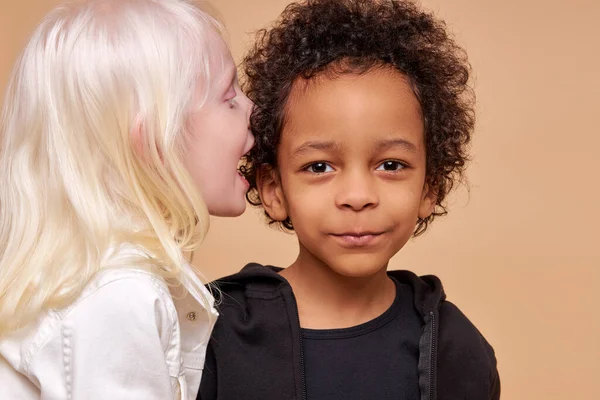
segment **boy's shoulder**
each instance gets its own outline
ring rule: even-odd
[[[440,279],[432,275],[420,277],[409,271],[390,271],[389,275],[393,276],[405,283],[409,283],[413,289],[415,306],[425,321],[430,322],[433,315],[437,320],[437,350],[436,365],[438,388],[443,388],[446,392],[443,396],[439,393],[440,398],[455,398],[452,394],[459,396],[464,393],[471,393],[473,389],[473,382],[480,383],[480,387],[489,388],[489,398],[494,399],[500,398],[500,383],[497,368],[497,362],[493,348],[477,328],[455,304],[447,300]]]
[[[429,275],[419,276],[412,271],[404,270],[392,270],[387,273],[401,284],[409,286],[413,295],[413,304],[415,309],[424,321],[428,321],[432,312],[436,317],[439,323],[440,341],[439,346],[441,351],[445,351],[448,358],[463,357],[470,358],[469,353],[475,352],[479,354],[483,351],[495,365],[494,353],[492,348],[472,322],[468,318],[456,305],[447,299],[441,280],[436,275]],[[291,296],[291,288],[286,279],[279,274],[283,268],[255,263],[249,263],[236,273],[219,279],[215,282],[223,296],[220,307],[227,308],[232,306],[236,308],[255,299],[261,300],[261,304],[265,304],[264,300],[276,300]]]
[[[440,305],[439,316],[439,327],[437,365],[439,387],[450,388],[456,393],[464,393],[469,391],[474,382],[482,383],[484,388],[489,388],[489,398],[498,399],[500,395],[500,383],[495,354],[494,350],[479,330],[461,311],[456,305],[449,301],[445,301]],[[467,370],[469,379],[457,379],[465,376]]]
[[[235,369],[246,363],[248,368],[252,368],[253,356],[267,358],[270,353],[277,355],[272,359],[273,368],[266,369],[279,372],[287,368],[292,360],[281,359],[279,355],[289,352],[290,348],[298,351],[299,329],[293,329],[297,324],[297,313],[293,293],[289,284],[279,273],[283,268],[252,263],[245,266],[240,272],[220,279],[215,282],[222,294],[217,307],[220,313],[211,342],[210,357],[218,358],[229,367]],[[463,398],[465,393],[477,393],[476,398],[496,399],[499,394],[499,383],[494,352],[492,348],[470,320],[452,303],[447,300],[441,281],[433,275],[419,277],[411,271],[388,271],[389,276],[411,288],[415,310],[420,314],[423,326],[419,347],[423,356],[419,366],[421,379],[428,379],[428,371],[435,370],[438,392],[438,399]],[[270,352],[266,352],[264,347],[256,345],[258,338],[269,343]],[[432,336],[426,332],[435,332]],[[206,387],[210,386],[207,378]],[[486,396],[480,396],[485,391]]]

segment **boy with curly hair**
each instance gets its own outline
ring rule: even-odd
[[[474,122],[473,93],[468,83],[470,68],[464,51],[449,37],[444,23],[411,2],[396,0],[310,0],[289,5],[274,26],[260,33],[257,42],[245,59],[247,93],[256,105],[250,122],[257,141],[243,170],[250,184],[248,200],[263,207],[270,222],[296,233],[300,250],[296,261],[286,269],[249,263],[241,272],[217,282],[223,292],[220,313],[209,348],[199,398],[227,400],[475,399],[499,399],[500,387],[494,351],[481,334],[453,304],[447,301],[439,279],[432,276],[418,277],[409,271],[387,271],[388,262],[412,237],[423,233],[435,217],[446,214],[445,198],[456,182],[462,179]]]

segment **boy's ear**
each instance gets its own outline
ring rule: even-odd
[[[425,184],[421,201],[418,215],[420,219],[424,219],[430,216],[433,212],[435,208],[437,201],[437,191],[433,189],[427,184]]]
[[[276,170],[267,166],[262,166],[257,173],[257,179],[256,183],[260,198],[263,206],[268,215],[275,221],[284,221],[288,217],[287,206],[281,185],[281,182]]]

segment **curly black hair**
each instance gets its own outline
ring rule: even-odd
[[[468,147],[475,122],[474,105],[474,93],[469,83],[470,66],[465,51],[457,45],[447,31],[445,23],[410,1],[394,0],[305,0],[288,6],[271,28],[258,31],[255,44],[244,59],[245,78],[243,88],[247,95],[256,105],[251,117],[251,127],[256,139],[255,146],[245,159],[245,165],[240,169],[251,184],[246,196],[251,205],[260,206],[261,202],[256,185],[256,177],[263,167],[277,168],[277,150],[285,118],[285,106],[294,82],[299,79],[309,80],[323,73],[363,73],[377,67],[390,66],[407,76],[420,105],[424,123],[426,151],[426,183],[437,195],[436,208],[430,217],[417,221],[414,233],[415,237],[424,232],[435,217],[447,214],[445,198],[457,181],[462,183],[468,154]],[[293,230],[292,221],[274,221],[267,215],[270,223],[280,223],[283,229]]]

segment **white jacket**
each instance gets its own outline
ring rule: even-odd
[[[52,311],[42,315],[32,327],[0,341],[0,400],[38,400],[120,399],[135,400],[196,399],[204,364],[206,348],[214,323],[207,322],[209,312],[216,319],[217,313],[213,306],[214,300],[210,294],[200,283],[190,266],[186,266],[185,278],[196,282],[210,301],[210,310],[205,310],[187,282],[183,286],[190,291],[186,296],[172,296],[168,286],[163,280],[147,272],[123,268],[102,270],[86,287],[76,302],[65,309]]]

